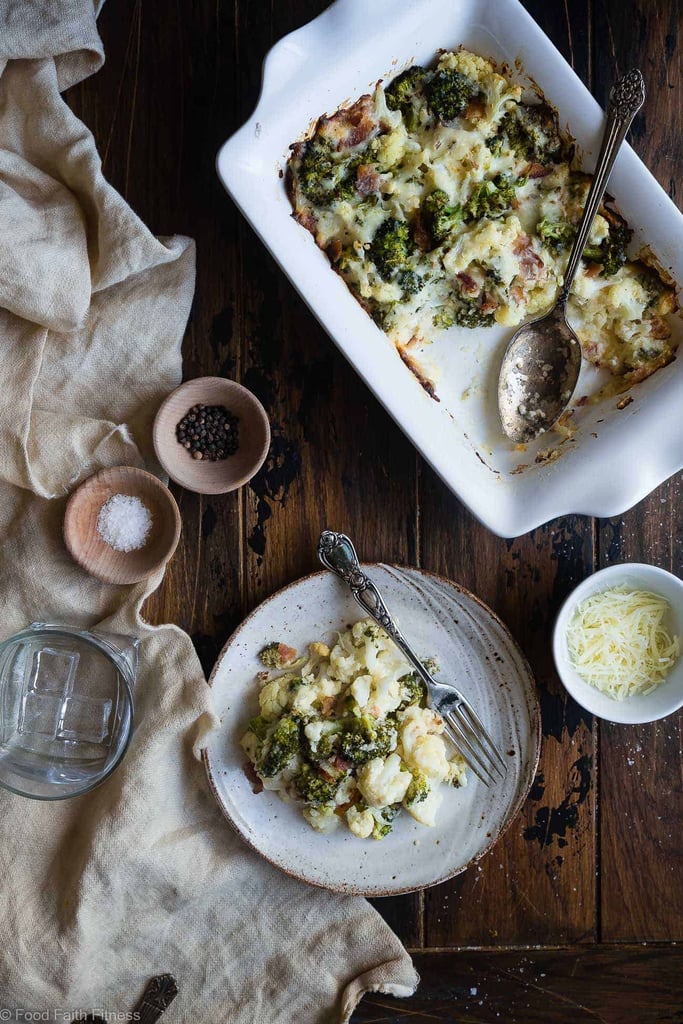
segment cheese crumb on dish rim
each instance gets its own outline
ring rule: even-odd
[[[470,51],[442,52],[432,68],[412,67],[331,116],[320,117],[308,139],[293,144],[287,170],[287,188],[296,219],[312,234],[354,296],[387,334],[425,388],[434,395],[434,384],[416,365],[412,354],[450,328],[468,329],[499,324],[511,328],[551,307],[558,296],[569,251],[592,178],[576,165],[572,141],[559,131],[557,114],[537,92],[531,97],[502,69]],[[595,218],[567,310],[587,361],[612,373],[626,389],[672,361],[676,347],[667,317],[677,309],[675,287],[648,250],[633,260],[627,250],[633,232],[608,200]]]
[[[260,673],[259,715],[252,719],[240,742],[264,787],[301,804],[304,818],[317,831],[327,833],[344,824],[356,837],[380,839],[391,833],[393,820],[403,809],[422,825],[434,826],[445,786],[464,786],[467,782],[464,760],[443,738],[444,720],[427,706],[424,685],[384,631],[370,619],[363,619],[339,633],[332,648],[319,641],[312,642],[303,658],[285,644],[271,643],[261,652],[261,659],[270,671]]]

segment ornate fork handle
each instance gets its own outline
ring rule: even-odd
[[[318,548],[318,556],[323,565],[341,578],[349,587],[356,601],[384,630],[390,636],[427,683],[431,684],[431,679],[421,663],[408,644],[387,608],[379,591],[373,582],[362,570],[354,547],[349,537],[342,533],[326,530],[320,536]]]

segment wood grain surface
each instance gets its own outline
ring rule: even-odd
[[[615,561],[644,560],[683,574],[682,479],[672,479],[626,515],[599,522],[578,516],[561,519],[512,542],[500,541],[478,524],[427,467],[328,339],[217,183],[213,162],[219,146],[247,118],[257,99],[262,59],[272,43],[325,9],[325,0],[290,0],[286,4],[233,0],[199,0],[176,6],[156,0],[122,0],[105,5],[100,21],[108,61],[101,72],[70,92],[67,100],[95,133],[107,176],[157,234],[186,233],[197,240],[197,293],[184,347],[185,376],[230,375],[254,391],[269,413],[273,436],[269,458],[248,489],[208,498],[174,488],[185,526],[180,547],[146,613],[155,621],[174,621],[190,632],[207,672],[227,637],[246,612],[274,589],[315,568],[315,543],[322,527],[343,529],[354,537],[362,557],[417,565],[446,574],[473,590],[506,621],[530,659],[538,680],[543,713],[544,750],[533,792],[515,826],[476,870],[421,895],[376,901],[376,906],[414,953],[423,984],[411,1000],[368,996],[353,1021],[421,1024],[435,1021],[602,1022],[606,1024],[673,1024],[683,1022],[679,980],[683,962],[674,941],[683,939],[681,716],[638,728],[597,724],[565,695],[553,670],[549,641],[553,617],[570,588],[597,568]],[[647,106],[634,125],[633,145],[674,200],[681,194],[683,9],[679,0],[525,0],[525,5],[604,106],[613,77],[637,63],[648,82]]]

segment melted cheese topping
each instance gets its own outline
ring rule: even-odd
[[[295,216],[314,236],[354,295],[400,349],[431,341],[443,331],[499,324],[512,327],[550,307],[558,295],[574,230],[580,217],[591,178],[571,165],[571,144],[559,133],[556,113],[543,102],[523,103],[521,87],[482,57],[463,50],[441,55],[434,69],[412,69],[337,113],[320,119],[310,139],[293,145],[287,180]],[[673,289],[652,269],[639,262],[607,259],[614,241],[630,237],[626,224],[614,209],[603,208],[593,223],[587,257],[574,284],[568,312],[589,361],[631,381],[642,379],[674,357],[666,315],[677,308]],[[435,88],[450,75],[465,97],[460,107],[444,105]],[[408,230],[400,250],[383,248],[384,232],[394,233],[398,225]],[[407,99],[397,91],[405,74],[414,73],[416,84]],[[438,200],[447,211],[437,222],[430,211]]]
[[[668,601],[650,592],[629,590],[623,585],[596,594],[583,601],[577,608],[567,630],[567,641],[570,657],[576,670],[585,681],[616,700],[649,693],[664,681],[680,654],[680,642],[677,636],[672,637],[662,623],[669,609]]]

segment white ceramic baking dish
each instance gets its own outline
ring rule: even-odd
[[[592,170],[602,131],[603,112],[580,80],[517,0],[338,0],[317,19],[281,40],[266,57],[261,96],[252,117],[220,150],[217,170],[225,187],[334,341],[437,473],[482,522],[500,536],[515,537],[557,516],[572,513],[606,516],[620,514],[683,466],[683,366],[679,359],[632,389],[632,402],[620,410],[614,397],[576,410],[577,432],[562,444],[558,435],[547,435],[520,452],[501,433],[496,406],[496,384],[501,355],[512,331],[501,327],[477,331],[451,330],[424,354],[438,375],[438,402],[429,397],[398,356],[392,344],[357,303],[306,230],[294,222],[282,179],[290,144],[304,136],[317,117],[372,90],[375,83],[414,62],[430,63],[438,49],[464,47],[517,68],[538,84],[578,142],[586,170]],[[618,158],[608,189],[635,231],[633,250],[647,243],[678,282],[683,281],[683,217],[627,144]],[[576,395],[593,394],[604,380],[593,368],[584,368]],[[674,331],[683,335],[683,323],[678,316]]]

